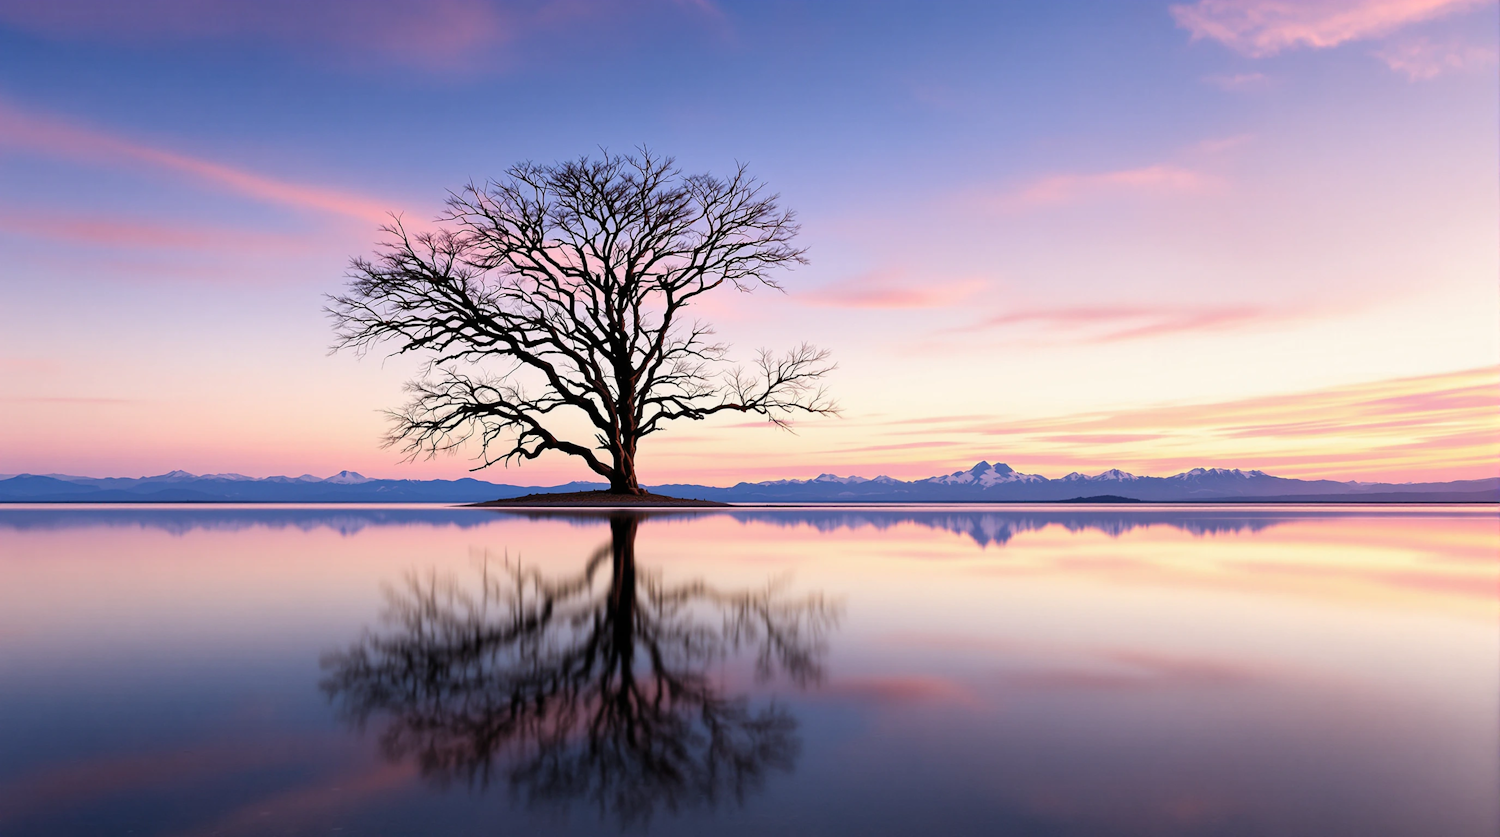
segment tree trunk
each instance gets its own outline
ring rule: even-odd
[[[611,478],[610,493],[623,495],[640,496],[646,493],[639,485],[632,473],[627,476],[617,474]]]
[[[636,474],[633,450],[616,452],[613,472],[610,478],[610,493],[639,496],[647,493],[640,486]]]

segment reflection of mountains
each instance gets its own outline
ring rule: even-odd
[[[936,510],[801,510],[733,512],[737,519],[790,527],[805,525],[822,532],[868,528],[883,530],[902,525],[916,525],[967,536],[982,546],[1005,544],[1018,534],[1057,525],[1076,533],[1092,530],[1116,537],[1138,528],[1169,526],[1200,536],[1258,531],[1297,519],[1336,516],[1327,512],[1299,513],[1243,511],[1184,511],[1140,510],[1007,512]]]
[[[369,633],[347,650],[326,656],[323,687],[344,717],[356,726],[377,725],[382,752],[393,761],[412,761],[426,778],[442,786],[457,781],[484,788],[500,776],[524,802],[564,805],[582,801],[625,824],[649,821],[654,812],[745,798],[772,770],[791,771],[800,747],[795,718],[773,702],[754,709],[748,697],[729,695],[710,672],[742,651],[753,651],[757,681],[782,675],[801,687],[821,681],[826,636],[838,620],[838,607],[817,594],[794,599],[775,582],[757,590],[725,592],[699,580],[674,585],[635,563],[636,514],[610,515],[611,539],[573,576],[550,578],[508,559],[498,568],[486,563],[476,584],[413,574],[389,593],[383,631]]]
[[[728,515],[744,523],[765,523],[784,527],[807,526],[822,532],[868,528],[882,530],[901,525],[916,525],[967,536],[980,545],[1004,544],[1018,534],[1057,525],[1074,532],[1097,531],[1113,536],[1149,526],[1168,526],[1199,535],[1247,533],[1294,521],[1368,515],[1362,510],[1122,508],[1020,509],[1016,510],[935,508],[777,508],[651,512],[651,518]],[[523,512],[449,507],[433,508],[307,507],[230,508],[205,506],[201,507],[91,508],[0,508],[0,530],[42,531],[100,527],[157,529],[180,535],[197,530],[236,532],[255,528],[313,530],[330,529],[347,536],[378,527],[423,527],[472,529],[524,516]],[[559,511],[540,515],[585,525],[597,525],[601,518],[584,512],[574,515]],[[1430,514],[1434,512],[1379,511],[1380,515]]]
[[[276,530],[293,529],[304,531],[330,529],[347,536],[372,527],[409,526],[472,528],[494,523],[494,518],[466,508],[275,507],[227,507],[206,505],[195,507],[170,506],[17,508],[0,506],[0,530],[44,531],[83,528],[126,528],[162,530],[177,535],[199,530],[226,532],[236,532],[259,528]]]

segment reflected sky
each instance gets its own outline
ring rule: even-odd
[[[671,584],[635,558],[641,515],[623,511],[608,515],[610,538],[574,574],[550,576],[520,560],[483,561],[470,580],[415,572],[387,591],[382,629],[324,657],[322,687],[348,723],[360,730],[378,725],[381,752],[391,763],[411,762],[438,788],[461,782],[483,791],[501,783],[531,808],[586,805],[623,828],[648,824],[659,809],[674,812],[722,801],[743,805],[773,771],[791,772],[800,748],[797,720],[775,701],[756,708],[721,675],[746,650],[754,660],[755,682],[764,684],[781,675],[801,689],[822,684],[827,634],[837,625],[841,607],[819,594],[788,596],[783,583],[742,591],[723,591],[700,578]]]
[[[1500,828],[1500,522],[1493,510],[1425,507],[1400,509],[943,507],[752,510],[651,515],[634,521],[632,610],[622,618],[617,536],[607,516],[523,515],[465,508],[212,507],[0,508],[0,834],[529,833],[1121,834],[1486,834]],[[765,669],[765,634],[733,616],[818,601],[824,617],[801,658],[818,676],[789,676],[780,661]],[[602,802],[601,787],[653,801],[648,817]],[[643,770],[675,764],[682,782]],[[623,704],[621,684],[648,684]]]

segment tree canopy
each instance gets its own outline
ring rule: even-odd
[[[471,183],[451,195],[434,229],[413,232],[398,218],[381,229],[386,238],[373,258],[354,258],[346,291],[330,298],[339,349],[389,344],[391,355],[415,353],[425,358],[422,376],[407,385],[411,400],[393,416],[388,442],[413,457],[453,450],[472,439],[479,443],[478,467],[534,459],[551,450],[577,457],[619,493],[640,494],[635,455],[641,439],[680,419],[700,420],[724,412],[753,413],[785,428],[795,415],[837,412],[821,381],[832,368],[828,352],[805,342],[782,355],[762,349],[750,369],[727,362],[729,346],[715,341],[713,327],[685,315],[700,296],[719,289],[779,288],[775,271],[806,262],[805,251],[792,243],[799,229],[794,214],[740,165],[730,177],[682,173],[672,159],[644,151],[544,165],[522,162],[483,186]],[[589,426],[593,439],[569,436],[566,427]]]

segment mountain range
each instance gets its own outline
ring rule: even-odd
[[[1139,476],[1113,469],[1091,476],[1074,472],[1058,479],[1018,472],[1007,465],[981,462],[968,469],[917,480],[823,474],[814,478],[741,483],[728,487],[675,484],[651,486],[653,492],[680,497],[738,503],[1060,502],[1086,500],[1101,502],[1500,502],[1500,478],[1443,482],[1392,484],[1280,478],[1255,470],[1197,468],[1167,477]],[[505,485],[469,478],[454,480],[375,480],[347,470],[323,479],[312,475],[256,478],[237,474],[194,475],[180,470],[161,475],[141,478],[98,478],[64,475],[17,475],[0,478],[0,502],[223,502],[246,503],[285,502],[469,503],[541,493],[596,490],[605,487],[600,483],[577,482],[548,487]]]

